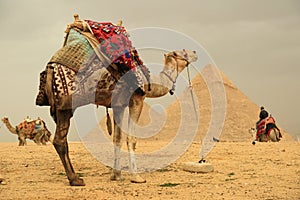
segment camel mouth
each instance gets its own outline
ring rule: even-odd
[[[189,63],[194,62],[196,62],[198,60],[198,56],[196,52],[197,51],[191,50],[184,50],[184,52],[185,52],[187,56],[184,56],[188,58],[186,59]]]
[[[4,122],[5,120],[6,122],[8,118],[7,117],[3,117],[1,120]]]

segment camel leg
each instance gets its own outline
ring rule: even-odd
[[[43,133],[42,137],[40,139],[40,143],[41,141],[42,145],[46,145],[47,140],[46,137],[48,136],[44,135],[47,133]]]
[[[272,142],[276,142],[280,141],[279,134],[277,130],[273,128],[270,132],[269,137]]]
[[[20,133],[18,134],[19,146],[23,146],[26,145],[26,138],[24,134],[22,133]]]
[[[70,110],[65,110],[63,111],[57,111],[56,113],[57,117],[56,122],[56,130],[54,139],[53,143],[56,150],[59,155],[64,167],[71,186],[83,186],[85,185],[83,180],[79,178],[77,174],[76,174],[70,161],[68,149],[67,134],[69,129],[70,123],[70,119],[72,116],[72,111]]]
[[[41,145],[41,140],[43,133],[41,130],[39,132],[38,130],[33,140],[37,145]]]
[[[47,130],[42,130],[41,133],[42,133],[40,139],[39,137],[39,141],[42,145],[46,145],[46,144],[49,139],[47,139],[47,132],[48,134]]]
[[[113,180],[123,180],[123,178],[121,175],[120,160],[121,142],[122,133],[121,128],[122,127],[121,124],[123,121],[124,112],[124,108],[115,108],[113,109],[114,123],[114,132],[113,136],[114,150],[114,162],[113,171],[110,179]]]
[[[136,183],[144,183],[147,181],[141,177],[137,172],[137,167],[136,163],[135,154],[136,143],[137,141],[135,136],[133,136],[135,132],[135,127],[139,119],[142,110],[143,104],[143,100],[139,98],[137,99],[132,99],[130,103],[129,110],[128,128],[127,145],[128,150],[129,154],[129,166],[132,177],[131,178],[131,182]]]

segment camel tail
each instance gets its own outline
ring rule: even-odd
[[[109,135],[112,135],[112,124],[110,116],[108,111],[108,107],[106,107],[107,120],[106,121],[107,128]]]

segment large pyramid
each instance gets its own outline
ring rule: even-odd
[[[218,138],[220,141],[237,142],[251,142],[253,139],[253,135],[249,133],[249,129],[255,126],[256,121],[258,120],[259,106],[253,102],[234,85],[232,81],[216,68],[212,65],[207,65],[203,70],[218,72],[222,77],[226,95],[226,113],[225,122],[220,137]],[[166,110],[164,116],[155,112],[149,105],[145,104],[140,121],[140,125],[144,127],[150,125],[148,136],[149,134],[152,137],[139,138],[139,140],[143,140],[149,142],[154,141],[152,140],[168,143],[176,134],[182,122],[182,116],[180,104],[178,101],[174,101]],[[198,129],[194,139],[195,142],[201,142],[207,133],[211,118],[211,100],[208,88],[200,72],[192,81],[192,84],[194,93],[197,97],[199,106],[198,110],[200,118],[198,120]],[[281,129],[283,134],[282,140],[292,140],[291,136]],[[100,126],[106,131],[105,119],[100,122]],[[185,132],[189,132],[188,127]],[[160,123],[164,120],[164,124]],[[158,103],[159,99],[157,99]]]

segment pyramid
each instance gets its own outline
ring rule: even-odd
[[[214,66],[209,64],[202,70],[211,70],[220,74],[223,80],[223,83],[226,94],[226,113],[224,125],[219,139],[220,141],[233,142],[251,142],[253,139],[253,134],[249,133],[249,129],[255,126],[259,113],[259,106],[250,100],[244,93],[240,91],[228,77]],[[153,141],[165,142],[165,145],[172,140],[178,131],[181,121],[182,113],[179,101],[175,101],[165,110],[164,125],[158,123],[163,119],[156,119],[156,115],[161,117],[149,105],[145,103],[143,109],[139,123],[140,126],[146,126],[151,124],[150,128],[152,132],[156,132],[156,134],[146,138],[140,138],[137,140],[151,143]],[[211,100],[209,91],[205,81],[200,73],[192,79],[193,94],[196,95],[198,102],[198,110],[199,114],[198,125],[198,129],[193,141],[197,142],[201,142],[207,133],[211,119]],[[294,139],[288,134],[277,124],[281,130],[283,135],[282,141],[290,141]],[[106,130],[105,119],[102,119],[99,123],[103,130]],[[182,95],[185,95],[184,91]],[[158,124],[157,127],[154,125]],[[150,118],[150,113],[152,113]]]

